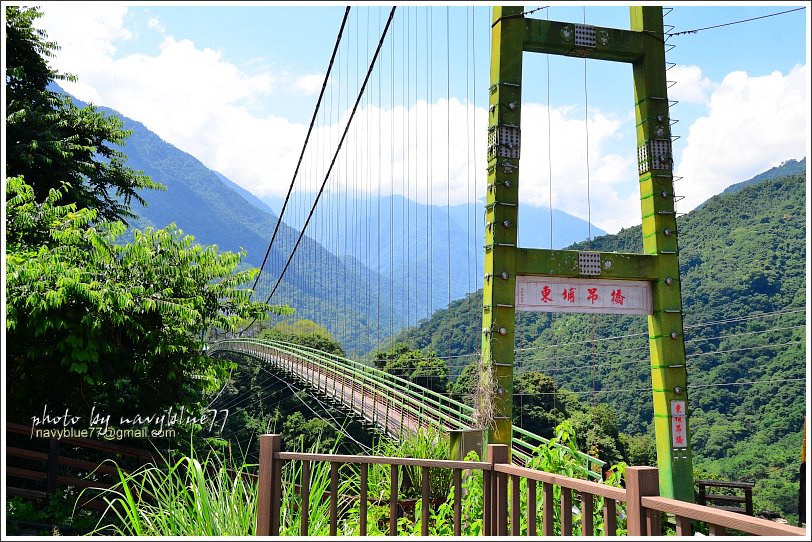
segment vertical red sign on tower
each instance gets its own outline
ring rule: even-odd
[[[672,442],[672,448],[687,448],[688,440],[687,441],[686,412],[686,402],[681,400],[671,400],[671,410]]]

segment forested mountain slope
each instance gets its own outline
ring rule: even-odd
[[[133,131],[122,151],[128,156],[128,167],[142,171],[156,182],[166,186],[166,191],[146,190],[141,193],[148,205],[133,204],[133,212],[138,216],[128,222],[137,229],[148,227],[162,228],[173,222],[186,234],[194,236],[197,243],[217,246],[222,251],[245,251],[244,266],[260,267],[278,218],[267,205],[220,174],[208,168],[196,158],[165,141],[138,121],[128,118],[109,108],[99,107],[99,111],[122,118],[125,129]],[[373,347],[376,338],[392,329],[398,330],[407,322],[401,313],[390,308],[389,299],[366,287],[378,281],[375,271],[340,258],[310,238],[305,236],[298,250],[299,256],[286,274],[273,298],[272,303],[286,304],[296,309],[297,318],[319,319],[344,344],[348,351],[362,351]],[[299,234],[298,230],[283,222],[269,257],[265,275],[257,286],[256,299],[266,299],[277,279]],[[339,317],[327,319],[323,315],[335,315],[334,306],[345,306]],[[73,98],[79,106],[87,105]],[[55,84],[54,90],[62,92]]]
[[[695,466],[705,475],[730,480],[755,480],[757,509],[777,509],[789,514],[797,505],[798,472],[805,407],[806,350],[805,281],[806,243],[806,175],[789,175],[744,185],[740,190],[716,195],[697,209],[678,218],[679,241],[685,333],[688,361],[690,424]],[[646,318],[640,317],[520,313],[516,328],[516,373],[533,368],[554,377],[558,386],[578,393],[582,401],[612,406],[621,430],[627,433],[653,432]],[[478,350],[481,330],[481,292],[465,300],[458,300],[419,327],[404,331],[398,338],[420,348],[436,350],[440,355],[458,356]],[[638,253],[643,249],[639,226],[568,248]],[[453,375],[474,356],[449,358]]]

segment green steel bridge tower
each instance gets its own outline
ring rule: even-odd
[[[631,30],[625,30],[526,18],[522,6],[493,7],[488,146],[488,171],[485,240],[482,357],[495,382],[494,422],[486,434],[486,442],[511,445],[515,310],[552,300],[563,293],[550,288],[543,280],[554,280],[556,284],[582,286],[594,304],[600,284],[612,289],[612,302],[623,291],[639,290],[645,299],[639,314],[647,314],[651,357],[651,371],[660,495],[690,502],[694,501],[692,464],[687,425],[687,381],[674,201],[671,127],[667,89],[662,7],[630,7]],[[638,167],[644,253],[628,254],[522,248],[517,246],[521,128],[522,55],[525,51],[628,63],[633,67]]]

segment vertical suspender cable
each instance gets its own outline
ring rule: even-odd
[[[281,210],[267,250],[260,268],[260,274],[266,263],[273,243],[278,231],[290,197],[312,130],[319,110],[326,86],[329,80],[335,58],[340,45],[344,30],[351,8],[348,6],[345,11],[334,48],[316,105],[299,159],[287,194]],[[260,276],[258,275],[251,289],[255,288]]]
[[[335,164],[355,115],[364,92],[390,26],[396,10],[396,6],[391,9],[387,22],[380,39],[365,78],[347,122],[338,145],[314,202],[302,228],[293,249],[293,254],[296,251],[310,222],[314,211],[320,199],[333,168]],[[277,281],[266,302],[267,304],[273,296],[282,280],[290,264],[292,256],[287,261]]]
[[[390,89],[391,94],[390,109],[390,151],[389,192],[390,210],[389,217],[390,221],[389,234],[389,251],[390,263],[389,267],[390,289],[390,294],[389,298],[390,302],[390,338],[394,336],[394,326],[395,316],[394,309],[395,305],[394,298],[394,279],[395,275],[394,262],[394,151],[395,147],[394,143],[395,103],[395,37],[391,41],[391,57],[390,72],[391,76]]]
[[[466,36],[465,40],[466,62],[466,87],[465,91],[466,115],[466,179],[467,181],[466,190],[466,275],[467,285],[466,294],[470,294],[471,290],[471,236],[470,221],[467,219],[470,214],[471,182],[471,170],[470,165],[471,155],[470,151],[471,143],[470,120],[470,114],[471,106],[469,98],[470,77],[468,47],[469,42],[470,26],[467,15],[469,7],[466,7]]]
[[[549,201],[550,219],[550,250],[554,249],[554,237],[553,233],[554,229],[552,199],[552,155],[551,142],[552,138],[551,123],[551,104],[550,63],[550,55],[545,53],[546,63],[547,79],[546,83],[547,87],[547,111],[548,133],[548,171],[549,193],[548,197]],[[553,404],[554,410],[557,410],[557,385],[555,381],[557,373],[557,350],[555,336],[555,313],[550,313],[550,327],[553,334],[553,350],[552,354],[553,358],[554,373],[553,380]],[[550,9],[546,9],[546,17],[548,21]]]
[[[426,258],[426,316],[427,320],[430,318],[432,309],[431,304],[431,241],[430,237],[431,227],[431,207],[430,209],[431,195],[430,170],[431,166],[430,143],[431,132],[430,113],[432,106],[430,92],[431,66],[430,61],[430,37],[429,15],[431,7],[426,6],[426,21],[425,25],[426,35],[426,66],[428,71],[426,79],[426,135],[425,139],[426,147],[426,180],[426,241],[425,250],[427,251]]]
[[[450,228],[451,224],[450,213],[450,194],[451,190],[450,186],[451,180],[450,157],[451,150],[450,147],[450,73],[451,69],[450,62],[450,30],[449,13],[450,9],[447,5],[446,10],[446,58],[447,108],[447,121],[446,125],[447,131],[447,151],[446,155],[447,169],[447,248],[448,294],[448,309],[450,312],[451,298],[451,239]],[[447,355],[451,355],[451,328],[449,323]]]
[[[411,88],[410,84],[411,74],[411,9],[406,7],[406,34],[405,47],[406,61],[405,65],[406,77],[403,83],[405,88],[406,96],[404,104],[404,112],[406,116],[406,136],[404,141],[405,157],[405,174],[404,178],[405,184],[405,222],[404,239],[406,250],[406,258],[405,265],[406,271],[405,284],[407,316],[406,324],[411,326],[411,303],[410,286],[411,252],[411,163],[410,145],[411,141],[411,117],[410,113],[411,99]]]
[[[377,193],[377,249],[376,253],[377,257],[376,296],[376,346],[377,350],[381,350],[381,305],[380,301],[381,293],[381,194],[382,172],[382,119],[383,113],[382,92],[382,68],[379,63],[378,68],[378,127],[376,145],[377,143],[378,156]],[[380,20],[381,8],[378,6],[378,26],[380,26]]]
[[[585,133],[586,155],[587,191],[588,221],[588,238],[589,248],[592,249],[591,207],[590,187],[591,189],[590,174],[589,149],[588,99],[587,59],[584,57],[584,91],[585,113]],[[596,370],[595,366],[596,350],[596,338],[597,314],[592,314],[592,349],[591,368],[592,388],[591,399],[593,411],[593,434],[595,439],[589,452],[592,455],[597,455],[598,451],[597,446],[597,422],[596,399]],[[583,16],[584,24],[586,24],[585,6],[583,9]]]

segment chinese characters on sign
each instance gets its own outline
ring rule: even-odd
[[[516,309],[537,312],[579,312],[625,314],[651,314],[651,286],[647,281],[563,278],[530,276],[518,276],[516,282]]]
[[[671,400],[672,443],[672,448],[687,448],[686,414],[685,401]]]

